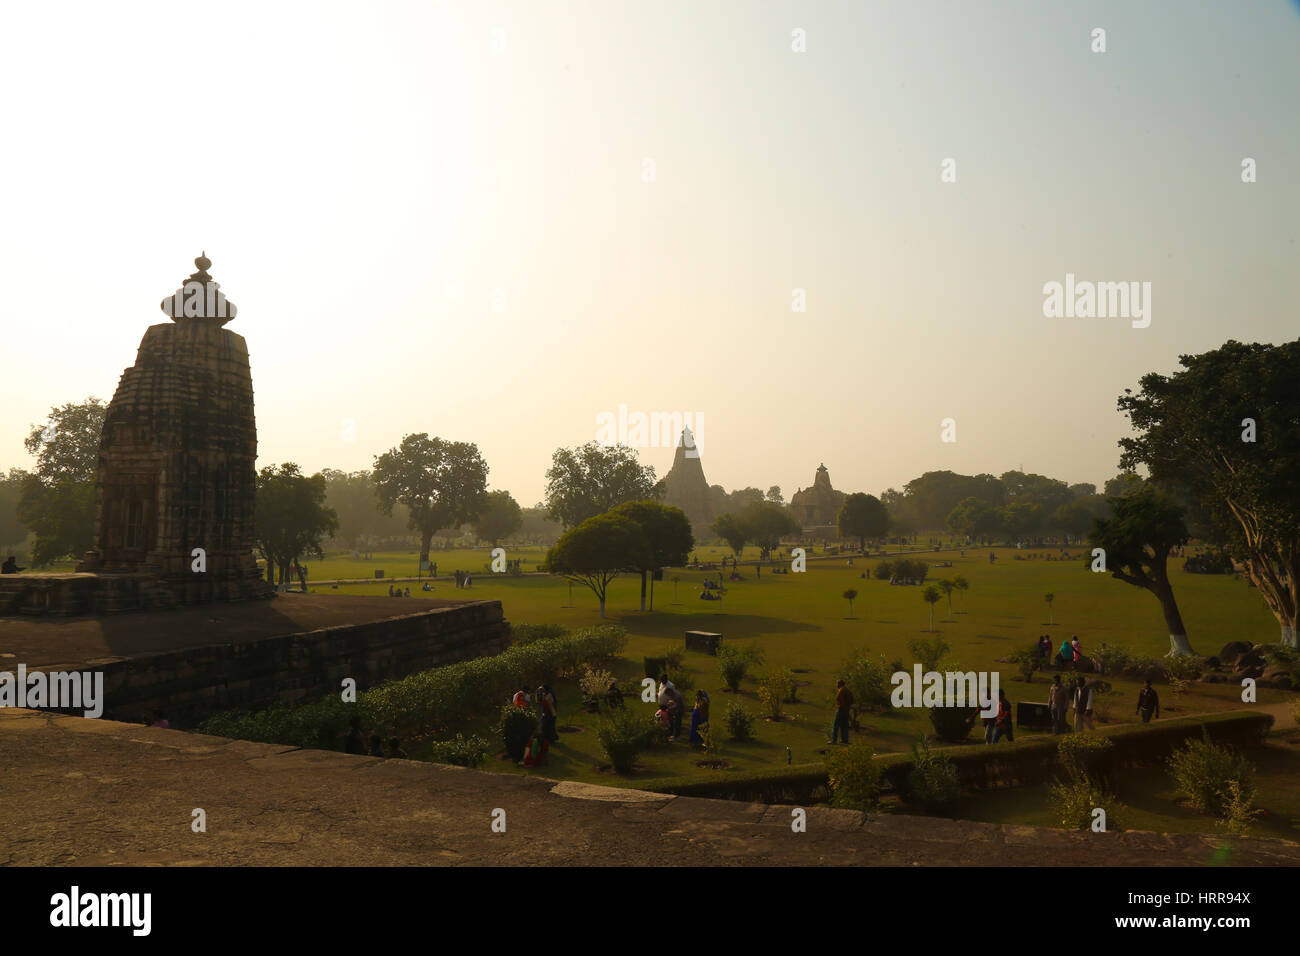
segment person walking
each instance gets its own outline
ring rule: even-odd
[[[1058,673],[1053,675],[1053,681],[1049,688],[1048,703],[1052,726],[1052,734],[1056,735],[1063,734],[1066,729],[1066,717],[1069,695],[1061,680],[1061,675]]]
[[[1157,692],[1153,688],[1151,679],[1144,681],[1144,686],[1139,692],[1137,704],[1137,713],[1141,716],[1143,723],[1150,723],[1153,715],[1158,719],[1159,715],[1159,700]]]
[[[1095,730],[1095,725],[1093,719],[1093,690],[1087,686],[1084,677],[1077,677],[1073,698],[1075,713],[1075,731]]]
[[[559,738],[556,729],[557,715],[555,698],[548,686],[542,685],[537,688],[536,697],[541,713],[541,735],[543,739],[552,742],[557,742]]]
[[[831,745],[842,741],[846,746],[849,742],[849,733],[851,708],[855,698],[843,679],[839,679],[836,686],[834,722],[832,728]]]
[[[692,747],[702,747],[705,741],[701,731],[709,722],[709,699],[707,693],[700,688],[697,692],[692,714],[689,735],[689,742]]]
[[[1010,742],[1014,742],[1012,714],[1010,703],[1003,690],[999,690],[999,705],[998,714],[995,720],[995,729],[992,743],[996,743],[1004,737]]]

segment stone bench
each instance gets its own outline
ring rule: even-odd
[[[685,634],[685,646],[688,651],[699,651],[716,656],[722,641],[722,633],[694,630],[687,630]]]

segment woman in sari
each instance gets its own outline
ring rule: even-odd
[[[705,742],[700,729],[709,722],[709,698],[705,691],[698,689],[691,717],[689,743],[694,747],[702,747]]]

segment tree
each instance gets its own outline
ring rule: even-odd
[[[504,490],[495,490],[487,493],[483,510],[472,523],[475,534],[481,540],[487,541],[494,548],[521,528],[523,524],[522,509],[509,492]]]
[[[726,542],[736,557],[740,557],[747,542],[749,533],[748,529],[735,514],[727,513],[721,515],[715,519],[711,526],[713,533]]]
[[[304,476],[296,463],[286,463],[280,466],[267,466],[259,470],[256,487],[255,535],[257,546],[266,560],[268,583],[276,584],[275,572],[279,570],[279,582],[284,583],[288,579],[291,564],[305,554],[321,555],[321,542],[338,531],[337,512],[325,505],[326,490],[324,475]]]
[[[780,486],[774,485],[769,487],[766,496],[766,500],[779,504],[784,504],[784,499]]]
[[[759,547],[761,560],[766,560],[771,552],[778,547],[783,536],[801,531],[800,526],[785,508],[772,502],[760,500],[747,505],[738,517],[746,532],[746,537]]]
[[[590,518],[566,532],[548,552],[547,565],[550,570],[589,587],[598,598],[601,618],[605,616],[606,597],[609,583],[626,569],[647,566],[651,559],[649,544],[641,527],[625,516],[606,513]]]
[[[908,509],[918,528],[929,529],[941,527],[945,519],[960,502],[971,496],[992,505],[1001,506],[1006,499],[1006,493],[1001,480],[991,475],[965,476],[947,470],[926,473],[906,484],[904,491]]]
[[[1152,373],[1142,377],[1137,395],[1126,390],[1117,402],[1138,434],[1121,440],[1121,467],[1131,469],[1143,464],[1160,486],[1195,497],[1212,521],[1227,532],[1231,550],[1278,621],[1282,644],[1297,648],[1297,610],[1300,603],[1300,373],[1300,339],[1278,346],[1229,341],[1215,351],[1179,357],[1183,370],[1168,376]]]
[[[24,540],[27,532],[18,514],[19,503],[26,473],[20,469],[11,468],[6,476],[0,475],[0,546],[16,544]]]
[[[474,444],[448,441],[422,433],[405,435],[400,445],[374,458],[373,478],[380,509],[389,515],[398,502],[409,510],[408,526],[420,535],[420,562],[428,562],[432,537],[438,530],[475,520],[485,504],[488,467]]]
[[[962,500],[947,516],[947,525],[954,533],[975,539],[995,534],[1001,526],[1001,512],[998,507],[972,496]]]
[[[876,539],[884,536],[889,526],[889,516],[885,507],[877,497],[863,493],[853,493],[846,497],[837,517],[839,534],[845,537],[859,537],[860,549],[865,552],[865,543],[867,538]]]
[[[1186,656],[1193,653],[1167,572],[1167,557],[1171,548],[1186,543],[1188,536],[1182,509],[1170,503],[1164,495],[1153,487],[1147,487],[1126,497],[1112,498],[1112,516],[1107,519],[1096,519],[1088,543],[1094,548],[1103,548],[1107,568],[1113,578],[1151,591],[1161,603],[1170,638],[1170,656]],[[1086,560],[1090,567],[1093,559],[1090,554]]]
[[[1048,593],[1044,594],[1044,600],[1049,609],[1049,626],[1054,626],[1054,619],[1052,611],[1052,607],[1054,600],[1054,593]]]
[[[1050,524],[1075,540],[1081,539],[1090,529],[1095,516],[1093,511],[1077,500],[1057,508],[1051,515]]]
[[[647,500],[625,503],[614,508],[610,513],[628,518],[640,527],[648,545],[645,563],[631,565],[641,576],[641,610],[646,611],[646,577],[665,567],[685,565],[695,541],[689,519],[681,509]],[[653,583],[651,580],[651,594],[650,609],[653,609]]]
[[[1131,471],[1126,471],[1107,481],[1104,486],[1103,495],[1107,498],[1124,497],[1141,489],[1146,482],[1142,477]]]
[[[1041,520],[1042,512],[1041,507],[1028,501],[1018,500],[1007,505],[1001,509],[1001,523],[1011,541],[1021,540],[1031,532],[1037,528]]]
[[[957,591],[964,592],[968,591],[970,586],[968,580],[961,575],[956,575],[952,580]],[[964,607],[964,599],[963,601],[963,609]]]
[[[930,623],[929,630],[933,632],[933,620],[934,606],[941,598],[941,593],[938,587],[929,584],[924,590],[922,594],[924,601],[929,605],[930,615]]]
[[[107,405],[93,397],[88,397],[85,401],[52,408],[46,424],[33,426],[23,445],[37,460],[35,471],[23,475],[17,512],[24,526],[37,536],[31,553],[33,565],[42,566],[67,555],[81,555],[94,545],[94,491],[99,447]]]
[[[331,469],[322,469],[320,473],[324,479],[326,490],[326,505],[337,512],[340,529],[335,539],[348,548],[360,550],[377,539],[405,538],[408,533],[409,511],[398,503],[391,514],[385,514],[380,510],[375,483],[369,470],[347,472]]]
[[[842,597],[846,599],[849,603],[850,619],[852,619],[853,609],[853,602],[858,595],[857,589],[848,589],[843,592]]]
[[[937,582],[937,585],[947,599],[948,611],[951,618],[952,612],[952,594],[956,586],[955,581],[948,579],[942,579]]]
[[[552,466],[547,472],[546,503],[550,515],[569,529],[624,502],[659,498],[654,468],[640,465],[635,450],[625,445],[603,446],[594,441],[574,449],[559,448],[553,455]]]

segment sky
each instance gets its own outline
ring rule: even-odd
[[[1117,471],[1117,440],[1128,432],[1115,398],[1148,371],[1174,372],[1178,356],[1237,341],[1284,342],[1299,335],[1300,11],[1284,0],[1097,2],[611,2],[20,3],[2,0],[0,17],[0,468],[32,466],[22,438],[58,404],[111,395],[149,325],[171,321],[158,310],[205,251],[251,352],[260,462],[360,470],[413,431],[476,443],[490,467],[489,483],[528,505],[541,499],[552,452],[596,439],[602,412],[691,414],[707,479],[728,487],[807,487],[823,461],[837,489],[877,493],[933,469],[999,474],[1014,467],[1098,486]],[[1076,280],[1151,283],[1149,326],[1125,317],[1046,317],[1044,284]],[[639,456],[664,475],[674,450],[649,446]],[[1244,159],[1254,159],[1256,182],[1242,182]]]

